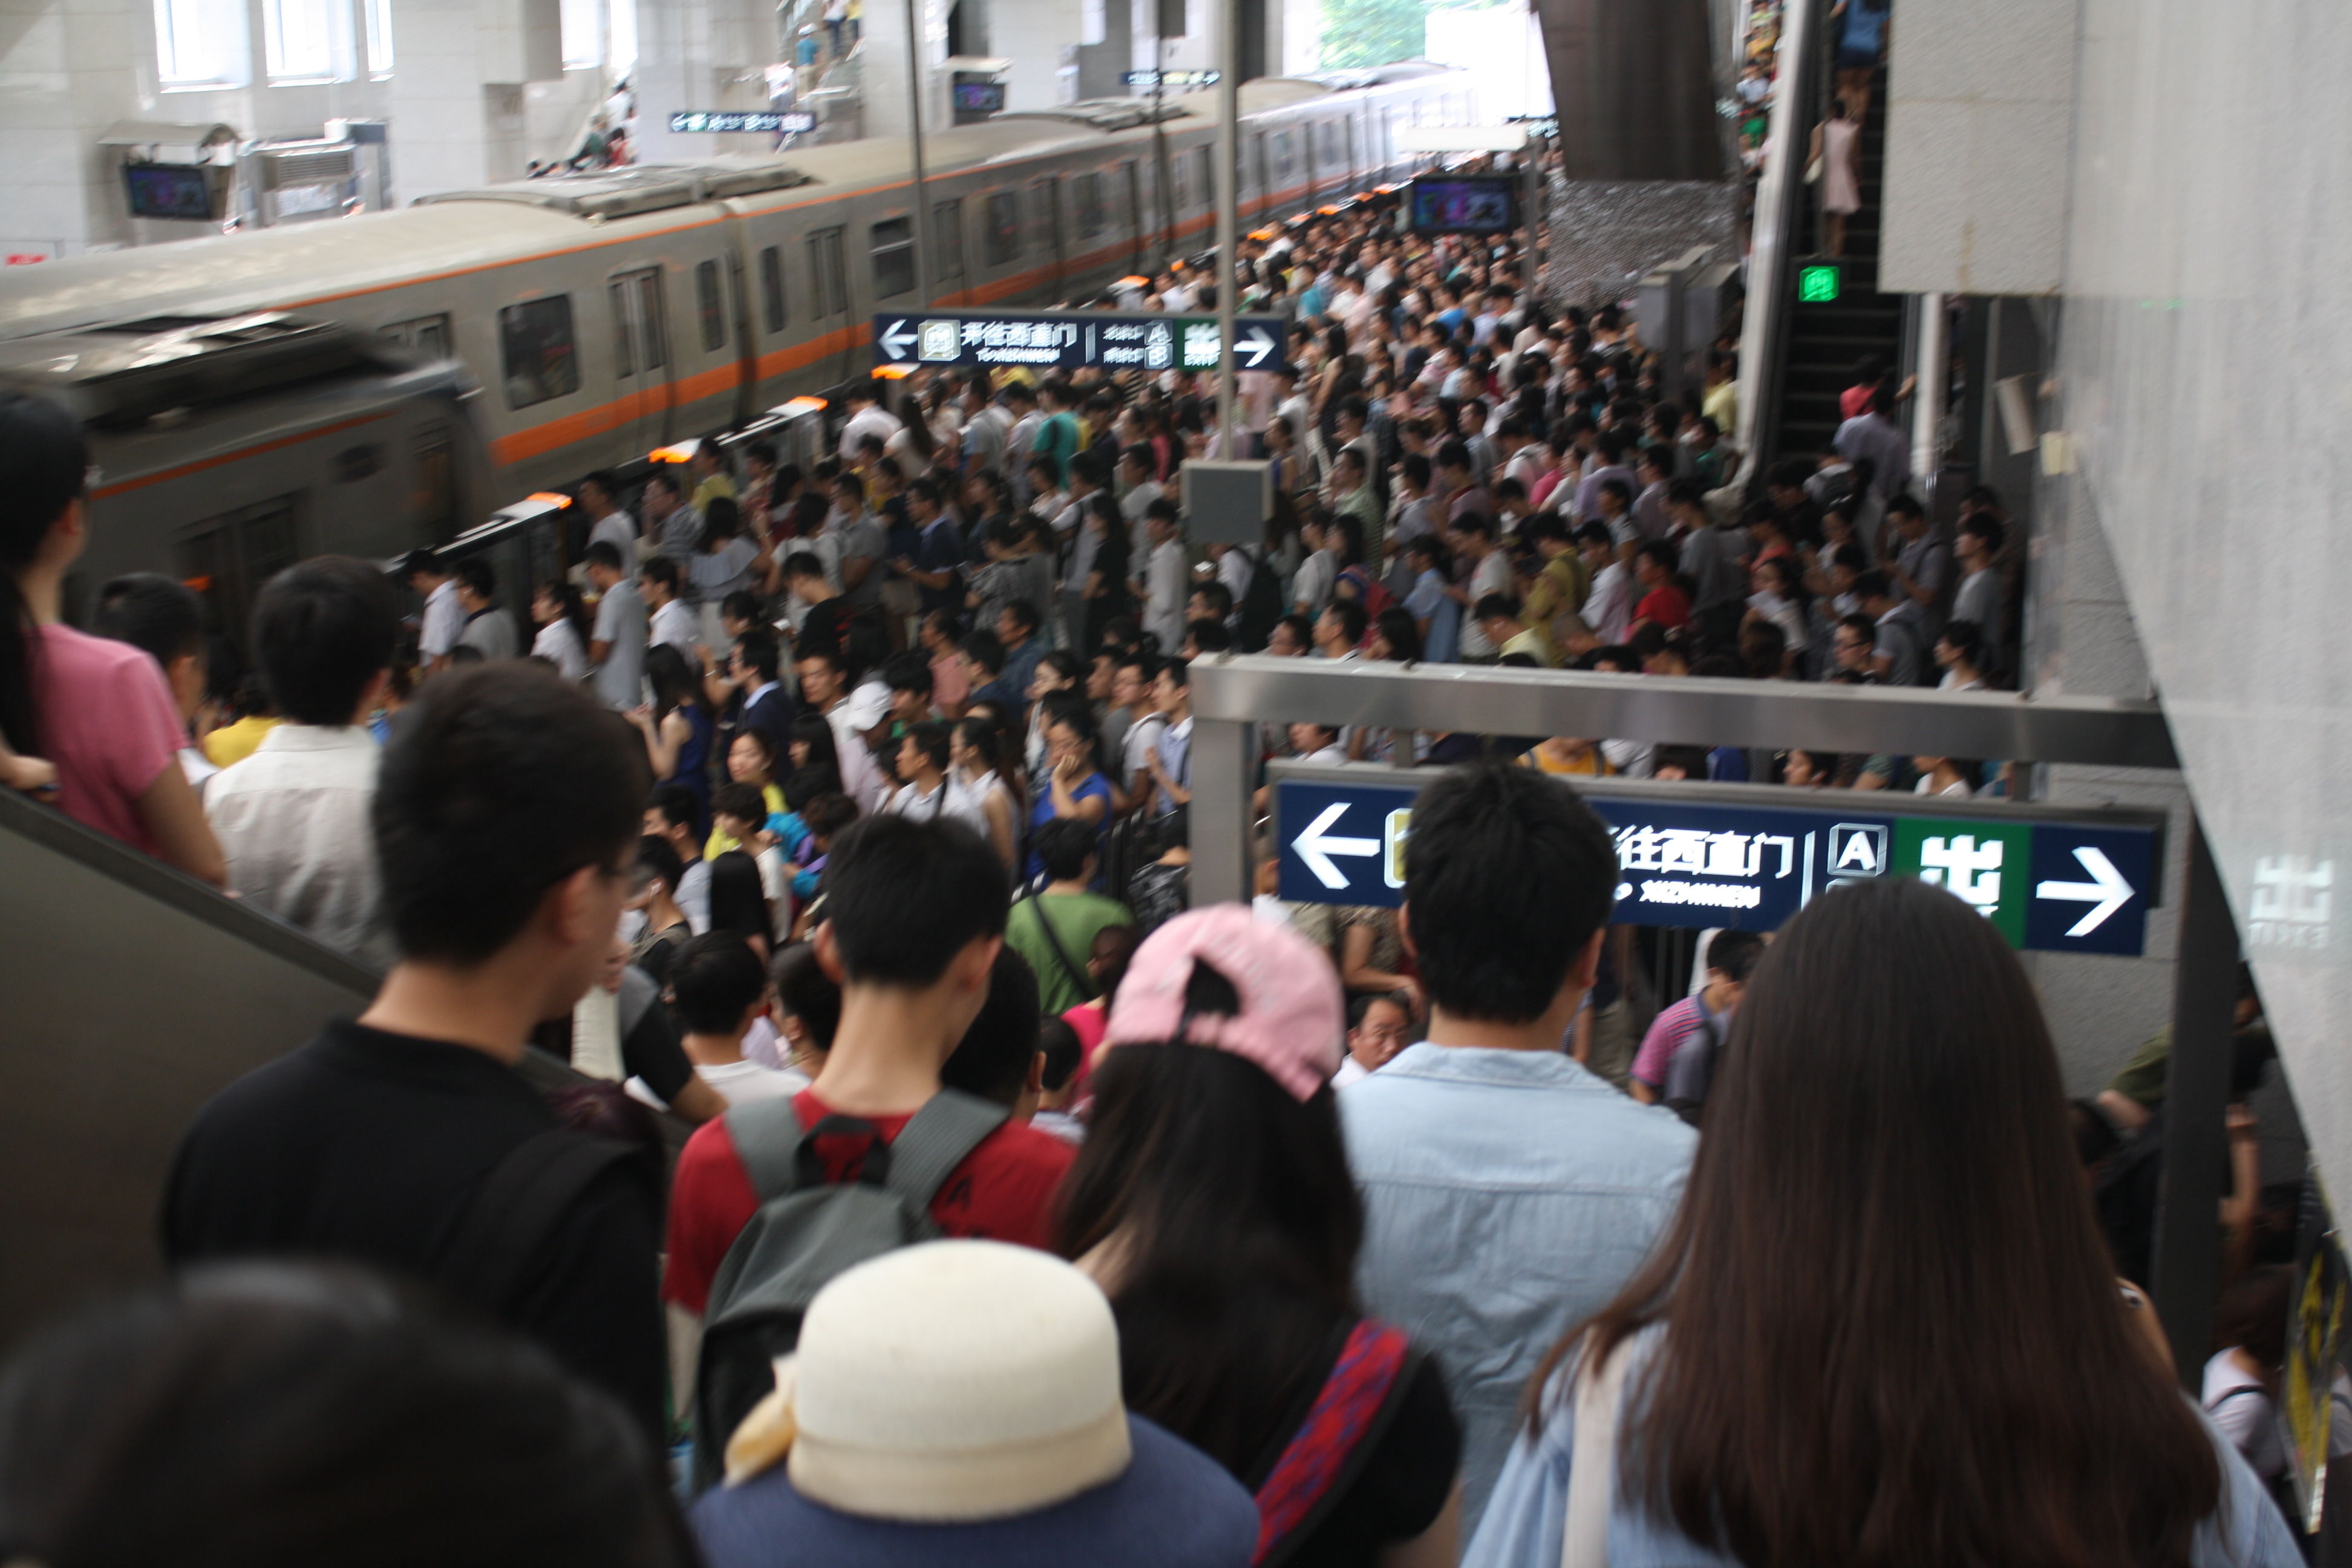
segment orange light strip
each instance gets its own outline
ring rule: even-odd
[[[914,366],[900,364],[887,364],[874,367],[871,373],[872,377],[877,379],[898,380],[904,379],[912,374]]]
[[[826,399],[811,395],[795,396],[781,406],[787,412],[796,414],[804,414],[821,411],[829,405]]]
[[[572,504],[572,498],[561,492],[532,492],[526,500],[550,504],[559,509],[567,508]]]

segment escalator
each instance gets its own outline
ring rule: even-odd
[[[0,1348],[84,1300],[159,1278],[156,1220],[163,1181],[182,1132],[203,1103],[243,1073],[305,1043],[329,1016],[358,1012],[375,989],[375,975],[359,963],[140,853],[9,791],[0,790]]]
[[[1905,300],[1877,291],[1885,100],[1884,69],[1874,77],[1870,106],[1858,142],[1861,208],[1847,220],[1843,258],[1827,256],[1818,184],[1807,188],[1794,268],[1796,295],[1789,311],[1778,405],[1780,421],[1773,450],[1780,455],[1810,456],[1827,448],[1840,423],[1839,396],[1853,382],[1853,368],[1864,355],[1876,354],[1891,368],[1900,363]],[[1807,298],[1809,277],[1817,291],[1823,287],[1818,268],[1835,264],[1836,298],[1831,301]]]

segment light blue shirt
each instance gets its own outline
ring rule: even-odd
[[[1519,1435],[1465,1555],[1461,1568],[1554,1568],[1559,1563],[1574,1450],[1574,1409],[1564,1392],[1564,1372],[1547,1391],[1545,1426],[1534,1440]],[[2220,1459],[2223,1481],[2222,1506],[2199,1527],[2192,1540],[2191,1561],[2196,1568],[2296,1568],[2303,1562],[2283,1519],[2237,1450],[2206,1422]],[[1612,1568],[1737,1568],[1736,1558],[1698,1546],[1670,1520],[1663,1520],[1621,1491],[1615,1496],[1608,1528],[1608,1560]],[[1634,1357],[1620,1405],[1617,1451],[1621,1474],[1630,1416],[1625,1402],[1663,1343],[1664,1328],[1655,1324],[1634,1338],[1624,1353]]]
[[[1464,1537],[1475,1527],[1509,1450],[1519,1401],[1539,1362],[1566,1331],[1609,1303],[1643,1261],[1678,1204],[1696,1135],[1669,1110],[1638,1104],[1563,1054],[1421,1044],[1338,1096],[1343,1129],[1368,1219],[1358,1279],[1368,1310],[1405,1331],[1439,1363],[1463,1423]]]

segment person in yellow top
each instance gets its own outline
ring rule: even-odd
[[[1553,630],[1560,615],[1580,613],[1591,589],[1591,569],[1570,539],[1565,521],[1557,514],[1546,512],[1532,518],[1522,529],[1545,562],[1528,588],[1520,616],[1524,635],[1534,639],[1529,650],[1548,668],[1559,668],[1565,659]],[[1507,652],[1519,650],[1498,642]]]
[[[1612,776],[1616,772],[1593,741],[1577,738],[1553,737],[1545,739],[1518,758],[1519,765],[1535,768],[1548,774],[1600,777]]]
[[[739,731],[729,746],[728,771],[731,782],[751,785],[761,791],[770,817],[782,816],[789,810],[785,795],[774,779],[776,761],[769,736],[761,731],[748,729]],[[718,826],[715,821],[705,845],[705,860],[713,862],[720,854],[743,847],[738,837]]]
[[[238,695],[244,716],[205,735],[200,744],[205,756],[216,768],[225,769],[245,760],[259,747],[263,739],[284,721],[274,713],[257,677],[248,677]]]
[[[1701,415],[1714,421],[1718,431],[1727,439],[1736,432],[1738,418],[1738,390],[1735,356],[1730,352],[1717,350],[1710,353],[1706,370],[1706,389],[1701,405]]]
[[[715,440],[706,439],[698,445],[691,458],[690,468],[698,481],[689,503],[698,511],[706,511],[709,501],[719,497],[738,498],[737,486],[726,465],[724,453]]]

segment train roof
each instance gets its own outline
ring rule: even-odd
[[[0,339],[114,323],[132,314],[222,317],[269,308],[299,309],[435,275],[517,260],[673,225],[688,207],[726,200],[768,207],[906,181],[908,173],[906,142],[898,137],[874,137],[764,157],[740,154],[550,177],[440,194],[397,211],[83,256],[0,271]],[[1100,100],[945,130],[927,138],[927,174],[944,176],[1013,160],[1150,137],[1150,100]],[[1339,92],[1446,72],[1448,68],[1410,63],[1322,79],[1265,78],[1242,84],[1239,103],[1244,116],[1301,105]],[[1213,90],[1169,95],[1161,123],[1189,132],[1215,124],[1219,106]]]

